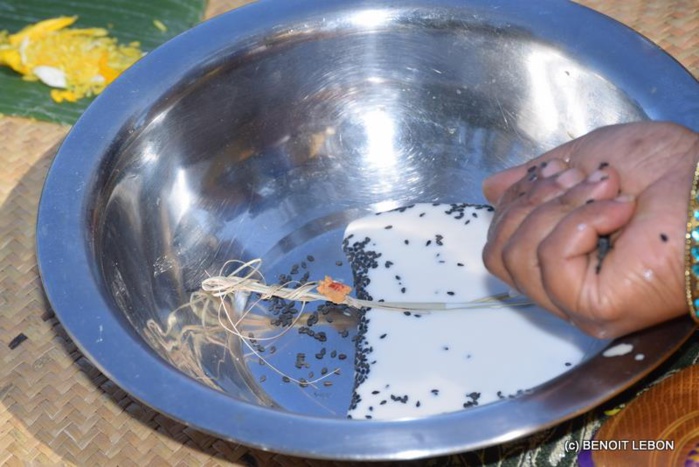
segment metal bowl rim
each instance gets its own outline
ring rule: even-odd
[[[276,23],[285,15],[295,18],[344,9],[376,7],[399,8],[389,0],[378,2],[327,0],[303,0],[290,6],[264,0],[205,22],[161,46],[125,73],[90,106],[65,139],[49,171],[40,202],[37,225],[37,257],[45,291],[59,319],[78,347],[102,372],[135,398],[175,419],[215,435],[266,450],[317,458],[368,460],[418,458],[475,449],[529,434],[583,413],[636,382],[662,362],[690,335],[694,327],[687,320],[666,325],[668,340],[656,356],[647,358],[643,369],[630,376],[621,372],[606,390],[547,413],[542,421],[541,411],[550,403],[542,395],[554,395],[565,389],[590,362],[524,396],[505,403],[494,403],[468,411],[403,421],[361,421],[313,417],[273,410],[237,401],[190,379],[157,357],[123,319],[115,317],[99,286],[99,273],[93,265],[88,228],[94,228],[92,193],[104,155],[116,153],[115,142],[125,129],[142,127],[146,108],[167,93],[168,88],[181,80],[203,58],[211,57],[224,47],[220,41],[243,41]],[[498,9],[505,15],[511,6],[528,18],[539,15],[548,26],[559,30],[574,26],[588,30],[576,44],[564,44],[599,65],[610,65],[590,51],[604,37],[608,56],[644,57],[634,66],[645,68],[648,76],[640,81],[673,82],[673,89],[660,89],[656,98],[666,97],[666,108],[676,105],[678,121],[696,129],[699,125],[686,96],[699,95],[697,83],[677,62],[637,33],[600,14],[576,4],[554,0],[522,3],[499,0],[490,2],[474,1],[476,7]],[[468,4],[454,0],[424,0],[403,2],[401,6],[468,8]],[[141,76],[159,76],[160,80],[143,80]],[[556,26],[544,20],[555,15]],[[73,156],[78,153],[87,155],[79,161]],[[211,37],[221,37],[219,41],[205,40]],[[512,424],[512,413],[519,414]],[[189,50],[184,57],[179,50]]]

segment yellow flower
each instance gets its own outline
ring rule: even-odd
[[[5,31],[0,32],[0,65],[5,65],[23,75],[23,79],[30,81],[40,81],[53,88],[50,95],[57,102],[67,101],[74,102],[82,98],[97,95],[122,72],[140,58],[143,54],[138,43],[123,45],[118,44],[116,39],[109,37],[107,30],[100,28],[68,28],[77,20],[77,16],[48,19],[26,27],[14,34],[9,34]]]

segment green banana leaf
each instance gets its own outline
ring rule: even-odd
[[[71,27],[103,27],[121,43],[139,42],[144,52],[152,50],[167,40],[197,24],[203,17],[206,0],[152,0],[148,1],[126,0],[76,0],[66,1],[44,0],[0,0],[0,29],[14,33],[28,25],[44,19],[60,16],[79,16],[78,21]],[[65,124],[73,124],[93,99],[83,99],[75,103],[55,103],[50,96],[50,88],[42,83],[24,81],[19,74],[6,67],[0,67],[0,114],[20,116]],[[166,26],[166,30],[162,31],[153,23],[157,20]]]

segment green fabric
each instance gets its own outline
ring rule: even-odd
[[[167,40],[197,24],[203,17],[206,0],[151,0],[146,2],[135,0],[73,0],[69,2],[50,0],[0,0],[0,29],[13,33],[32,23],[53,17],[78,15],[79,19],[72,27],[104,27],[122,43],[138,41],[145,52],[150,51]],[[50,88],[41,83],[23,81],[18,74],[6,67],[0,67],[0,114],[20,116],[67,124],[73,124],[93,99],[84,99],[76,103],[54,103],[49,96]],[[154,25],[153,20],[160,20],[168,30],[163,32]]]

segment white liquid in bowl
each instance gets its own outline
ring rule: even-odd
[[[460,410],[518,395],[567,371],[604,347],[605,342],[589,337],[546,311],[533,306],[409,313],[372,309],[367,311],[362,321],[357,355],[353,404],[348,413],[352,418],[390,419],[421,416]],[[481,254],[492,217],[491,208],[483,206],[436,204],[417,204],[412,206],[366,217],[351,223],[346,229],[343,244],[352,266],[359,295],[367,294],[374,300],[409,302],[436,302],[459,303],[507,292],[509,287],[489,274],[482,263]]]

